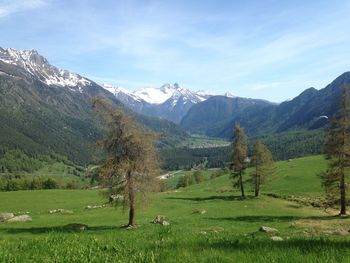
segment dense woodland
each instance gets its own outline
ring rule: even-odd
[[[274,160],[285,160],[305,156],[319,154],[323,153],[325,134],[323,130],[315,130],[311,131],[299,131],[275,134],[259,137],[249,138],[248,155],[252,155],[252,147],[255,140],[259,139],[271,150]],[[195,148],[197,149],[183,148],[165,149],[161,150],[162,166],[163,170],[189,170],[203,163],[207,168],[222,168],[227,166],[230,161],[231,146],[224,146],[226,147],[204,148]]]

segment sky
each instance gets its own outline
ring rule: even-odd
[[[295,97],[308,87],[323,88],[343,72],[350,71],[350,1],[298,0],[289,1],[285,0],[248,0],[244,1],[232,0],[178,0],[174,1],[160,0],[83,0],[0,0],[0,48],[35,49],[54,65],[80,74],[98,82],[121,86],[130,90],[134,90],[147,86],[159,87],[165,83],[177,83],[194,91],[203,90],[217,94],[231,92],[238,96],[264,99],[279,102]]]

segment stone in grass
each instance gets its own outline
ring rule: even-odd
[[[105,205],[89,205],[84,208],[86,209],[93,209],[104,208],[107,206]]]
[[[273,241],[283,241],[283,238],[278,236],[272,236],[271,239]]]
[[[169,226],[170,224],[169,220],[166,216],[162,215],[157,215],[153,221],[151,222],[155,224],[160,224],[164,226]]]
[[[31,216],[27,215],[18,215],[20,216],[16,216],[7,220],[7,222],[27,222],[32,221],[32,220]]]
[[[53,209],[55,210],[51,210],[50,209],[49,214],[58,214],[56,213],[63,214],[71,214],[74,212],[70,210],[60,209]]]
[[[65,228],[65,229],[73,231],[84,231],[88,229],[88,226],[84,224],[74,223],[73,224],[69,224],[63,227]]]
[[[272,233],[279,232],[277,229],[269,227],[263,226],[261,227],[260,227],[259,231],[267,233]]]
[[[193,212],[193,214],[201,214],[202,215],[206,213],[207,211],[206,210],[194,209]]]
[[[3,222],[8,220],[14,217],[14,214],[12,213],[0,213],[0,222]]]

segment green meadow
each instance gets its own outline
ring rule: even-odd
[[[128,213],[121,207],[110,207],[86,209],[87,206],[100,205],[107,203],[98,190],[48,190],[0,192],[0,212],[30,212],[33,222],[11,223],[0,223],[0,262],[350,262],[350,241],[349,237],[350,219],[333,216],[336,211],[325,211],[320,208],[270,196],[271,193],[283,196],[303,196],[314,198],[322,196],[323,192],[318,175],[327,165],[322,156],[312,156],[277,163],[276,173],[262,190],[263,194],[258,198],[254,198],[247,185],[248,197],[244,200],[240,199],[238,190],[233,190],[228,174],[188,187],[150,195],[148,205],[141,205],[136,214],[138,227],[130,230],[121,227],[127,222]],[[170,226],[164,226],[150,222],[158,215],[164,215],[170,220]],[[265,233],[258,230],[263,226],[276,228],[279,232]],[[89,227],[85,230],[81,231],[70,224],[83,224]],[[54,209],[64,209],[73,213],[48,213]],[[282,238],[281,242],[272,240],[272,236]],[[212,171],[207,171],[207,179]]]

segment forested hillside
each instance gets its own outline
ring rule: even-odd
[[[47,154],[52,151],[65,156],[77,163],[84,164],[92,162],[93,145],[104,132],[91,106],[91,97],[100,96],[112,101],[115,106],[123,106],[113,95],[92,81],[82,87],[70,87],[50,86],[41,81],[36,75],[31,74],[19,66],[0,62],[0,150],[20,149],[30,156],[37,154]],[[174,124],[168,121],[136,114],[134,114],[135,118],[151,130],[161,135],[160,146],[165,147],[173,146],[183,140],[188,135]]]
[[[325,127],[329,119],[337,110],[341,93],[343,87],[350,84],[350,72],[346,72],[338,77],[333,82],[323,89],[317,90],[314,88],[307,89],[295,98],[277,105],[265,103],[259,103],[249,104],[244,107],[240,107],[239,98],[235,100],[222,97],[213,97],[204,102],[194,105],[184,118],[180,125],[191,132],[204,134],[210,136],[226,138],[230,138],[233,125],[238,122],[245,130],[249,136],[261,136],[272,133],[279,133],[287,131],[300,130],[312,130]]]

